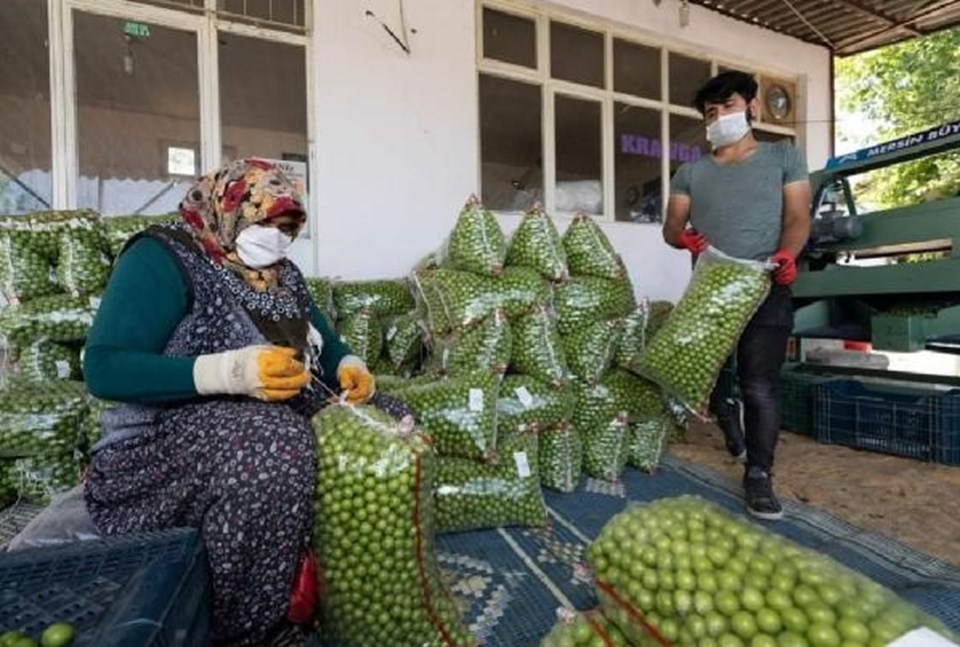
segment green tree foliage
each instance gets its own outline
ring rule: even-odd
[[[838,60],[836,71],[837,101],[842,112],[868,119],[881,126],[868,143],[879,143],[960,118],[960,27],[937,34]],[[960,151],[955,151],[876,171],[863,177],[856,187],[860,201],[878,209],[915,204],[960,194]],[[848,121],[837,124],[840,137],[852,130]]]

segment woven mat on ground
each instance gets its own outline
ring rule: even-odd
[[[455,596],[462,600],[466,622],[483,643],[494,647],[522,647],[536,645],[555,623],[557,607],[592,608],[597,604],[591,583],[582,576],[585,548],[611,517],[629,504],[685,494],[697,494],[737,514],[743,514],[742,500],[736,486],[710,471],[680,459],[668,458],[660,471],[652,476],[628,469],[619,487],[586,479],[574,494],[546,493],[551,523],[549,529],[506,529],[444,535],[438,538],[439,560]],[[788,501],[785,521],[764,524],[768,529],[828,555],[888,587],[960,631],[960,568],[936,560],[877,534],[862,530],[808,506]]]
[[[545,491],[551,521],[547,529],[512,528],[449,534],[437,537],[438,559],[448,585],[462,606],[465,621],[481,642],[492,647],[534,647],[554,624],[558,607],[589,609],[597,604],[592,584],[582,570],[585,549],[607,521],[629,504],[685,494],[697,494],[737,514],[742,514],[742,501],[737,487],[712,471],[671,456],[655,476],[628,470],[618,486],[586,479],[574,494]],[[891,589],[943,621],[954,630],[960,631],[960,568],[922,554],[895,541],[855,527],[814,508],[793,502],[785,502],[786,520],[764,525],[770,530],[829,555]],[[37,506],[20,503],[0,512],[0,549],[41,509]]]

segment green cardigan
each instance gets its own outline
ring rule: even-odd
[[[149,237],[141,237],[122,254],[116,263],[87,340],[84,353],[84,376],[91,393],[101,399],[145,404],[190,399],[198,396],[193,379],[194,357],[172,357],[163,355],[166,344],[189,308],[189,288],[176,261],[162,243]],[[336,371],[342,358],[351,353],[310,299],[310,320],[324,340],[320,361],[324,382],[335,391],[340,390],[336,380]]]

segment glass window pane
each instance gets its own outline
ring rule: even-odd
[[[252,156],[275,160],[306,161],[308,153],[305,54],[302,47],[220,32],[219,37],[219,54],[220,103],[224,154],[226,160]],[[282,97],[281,101],[251,101],[250,70],[259,68],[271,70],[269,74],[261,75],[256,82],[256,94],[266,97]]]
[[[3,0],[0,4],[0,134],[0,213],[15,214],[49,208],[52,199],[49,71],[47,42],[47,0]]]
[[[537,68],[536,41],[536,33],[534,20],[487,8],[483,8],[483,53],[484,57],[531,68]]]
[[[160,6],[166,8],[180,8],[175,6],[171,7],[171,5],[180,5],[184,8],[188,8],[202,10],[204,6],[204,0],[136,0],[136,2]]]
[[[559,212],[570,212],[581,211],[594,215],[601,215],[603,206],[601,120],[601,106],[599,102],[574,98],[558,94],[555,99],[556,190],[555,209]]]
[[[733,67],[726,65],[718,65],[718,73],[733,71],[737,71],[746,72],[751,74],[755,74],[753,72],[737,67]]]
[[[693,100],[696,93],[711,77],[711,66],[710,62],[670,52],[669,57],[669,81],[670,103],[689,107],[693,105]]]
[[[616,221],[659,222],[662,218],[661,161],[662,157],[661,112],[616,102],[614,108]]]
[[[614,49],[614,90],[620,92],[657,100],[661,99],[661,53],[659,49],[646,46],[615,38],[613,45]]]
[[[488,208],[500,211],[521,211],[532,207],[534,203],[543,200],[542,141],[542,111],[541,90],[540,86],[480,74],[479,93],[482,201]]]
[[[199,103],[196,37],[194,33],[149,24],[149,36],[132,37],[124,33],[125,20],[74,11],[74,35],[76,64],[78,145],[79,163],[78,205],[108,214],[158,214],[175,210],[192,178],[178,173],[183,169],[170,167],[171,149],[191,149],[195,151],[194,159],[199,159]]]
[[[263,21],[271,23],[301,27],[305,25],[305,0],[218,0],[217,6],[219,11],[229,18],[237,18],[252,22]]]
[[[671,176],[683,163],[696,160],[709,153],[710,148],[706,139],[705,126],[702,120],[678,115],[670,115],[670,166]]]
[[[551,52],[551,77],[601,88],[605,86],[604,75],[604,38],[603,34],[556,22],[551,22],[550,48]]]

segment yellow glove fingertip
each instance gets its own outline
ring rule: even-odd
[[[295,397],[300,392],[299,389],[295,390],[277,389],[262,389],[260,392],[260,399],[268,401],[284,401]]]

